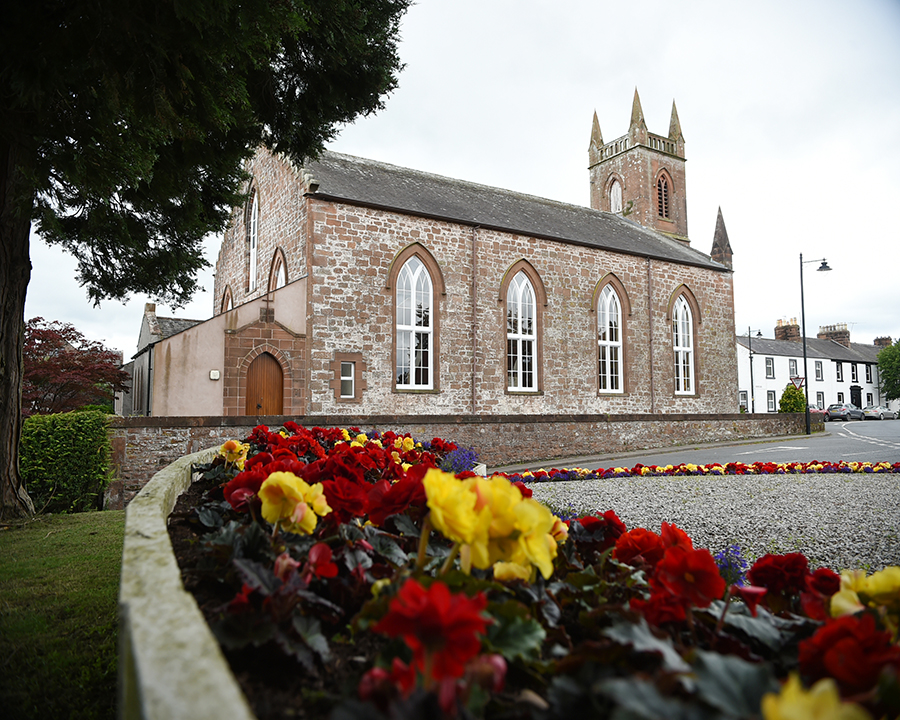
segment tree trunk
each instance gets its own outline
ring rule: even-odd
[[[4,139],[0,139],[0,520],[34,514],[34,508],[19,472],[18,453],[22,422],[21,401],[23,370],[24,306],[31,269],[29,250],[30,219],[34,193],[21,169],[21,148]]]

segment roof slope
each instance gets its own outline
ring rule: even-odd
[[[877,355],[882,348],[877,346],[858,343],[851,343],[850,349],[832,340],[813,338],[807,338],[807,354],[808,358],[823,359],[846,362],[877,363]],[[764,338],[752,338],[752,349],[754,354],[775,356],[802,357],[803,353],[802,341],[780,340]],[[750,344],[746,336],[737,336],[736,340],[741,345],[747,348]]]
[[[614,214],[400,167],[366,159],[325,151],[305,168],[318,185],[314,197],[397,211],[536,237],[544,238],[728,272],[727,268],[681,242],[671,239]]]

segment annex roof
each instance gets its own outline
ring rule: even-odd
[[[314,197],[401,212],[540,238],[554,240],[727,272],[731,271],[706,255],[681,242],[647,229],[630,220],[611,213],[400,167],[376,161],[327,151],[304,168],[318,186],[313,193]]]

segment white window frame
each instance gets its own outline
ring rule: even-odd
[[[865,364],[865,375],[867,384],[873,382],[872,366],[869,364]]]
[[[836,362],[836,382],[843,382],[843,367],[842,362]]]
[[[844,403],[844,393],[842,392],[838,392],[837,395],[837,402],[840,403]]]
[[[748,413],[750,409],[749,406],[748,391],[739,391],[739,407],[743,408]]]
[[[867,407],[870,406],[874,405],[874,397],[873,393],[867,393],[866,396],[867,400],[866,405]]]
[[[618,214],[621,214],[623,209],[623,199],[622,186],[618,179],[613,179],[609,189],[609,200],[610,212]]]
[[[341,361],[340,366],[340,398],[355,398],[355,362],[351,361]],[[349,387],[349,392],[344,391]],[[349,386],[344,384],[349,382]]]
[[[771,390],[767,391],[767,412],[773,413],[777,411],[776,402],[776,392]]]
[[[789,359],[789,375],[791,378],[799,376],[798,369],[798,363],[796,359]]]
[[[257,286],[258,262],[258,234],[259,208],[258,193],[254,191],[251,203],[249,227],[248,228],[249,258],[248,269],[249,277],[248,288],[251,292],[255,290]]]
[[[537,352],[537,307],[535,291],[530,280],[524,271],[519,271],[510,283],[507,290],[507,388],[509,392],[534,392],[538,391]]]
[[[395,387],[399,389],[420,390],[431,390],[434,386],[433,370],[434,358],[434,321],[433,282],[425,264],[414,255],[402,267],[397,279],[395,324],[396,328]]]
[[[815,377],[816,381],[823,381],[824,379],[823,366],[822,361],[815,361]]]
[[[825,396],[824,392],[816,392],[816,404],[819,409],[824,409],[825,404],[824,400]]]
[[[775,378],[775,368],[774,357],[766,357],[765,360],[766,378],[772,379]]]
[[[858,367],[856,363],[851,363],[851,382],[858,383]]]
[[[681,294],[673,306],[672,318],[673,324],[673,342],[675,373],[675,395],[695,395],[694,345],[693,338],[693,320],[690,306],[685,296]]]
[[[618,295],[610,283],[603,288],[597,304],[598,346],[598,386],[601,393],[624,393],[624,353],[622,333],[622,306]]]

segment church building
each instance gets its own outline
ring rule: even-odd
[[[262,149],[248,162],[247,204],[234,210],[216,262],[214,317],[202,323],[161,323],[149,305],[144,324],[179,329],[168,336],[147,334],[133,362],[145,388],[134,399],[133,413],[158,416],[210,415],[227,416],[437,416],[716,414],[736,412],[737,384],[731,250],[720,213],[710,255],[694,248],[688,236],[684,138],[674,103],[667,136],[649,133],[636,91],[627,134],[605,144],[595,114],[588,153],[591,208],[568,204],[327,151],[301,168]]]

